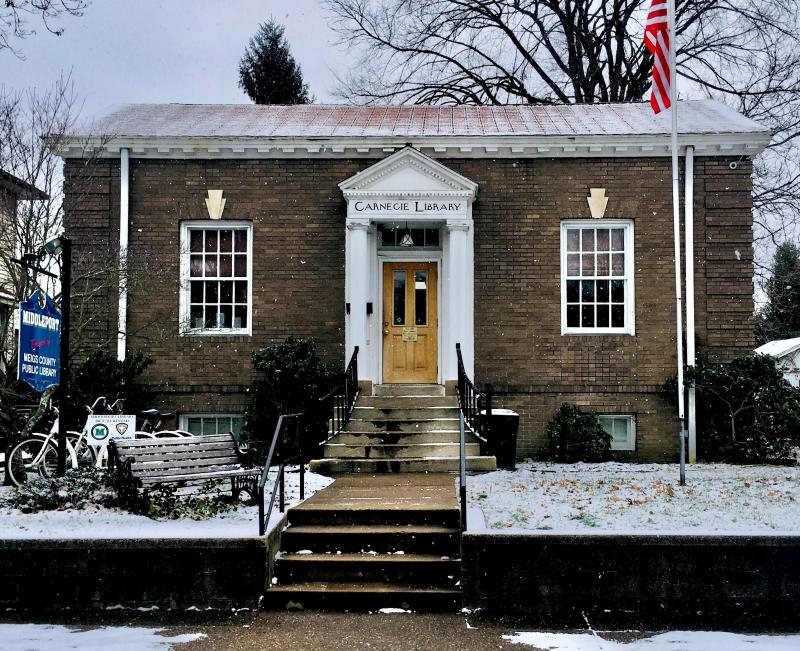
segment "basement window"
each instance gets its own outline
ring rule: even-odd
[[[604,430],[612,436],[611,445],[611,450],[628,451],[635,450],[635,417],[631,415],[599,415],[598,419]]]
[[[633,231],[633,222],[629,220],[599,220],[590,222],[582,221],[562,221],[561,240],[561,310],[562,334],[634,334]]]
[[[181,285],[180,308],[181,330],[182,334],[251,334],[252,248],[252,225],[248,222],[211,222],[184,222],[181,227]]]
[[[244,417],[240,414],[226,414],[197,413],[193,414],[182,414],[179,421],[179,429],[187,431],[197,436],[222,434],[232,432],[238,441],[244,424]]]

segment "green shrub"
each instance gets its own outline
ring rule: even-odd
[[[548,460],[566,463],[572,463],[580,461],[591,462],[599,462],[609,460],[611,456],[611,435],[605,431],[594,413],[586,413],[576,406],[568,403],[563,403],[547,426],[548,447],[543,457]]]
[[[170,519],[189,518],[195,520],[206,520],[222,513],[229,512],[235,509],[237,504],[233,499],[227,486],[223,489],[220,482],[206,482],[200,494],[178,496],[175,487],[168,485],[160,486],[148,492],[147,498],[140,501],[139,508],[131,509],[141,513],[153,519]]]
[[[698,455],[702,460],[742,463],[794,463],[794,449],[800,445],[800,391],[787,382],[771,356],[749,355],[724,363],[712,363],[700,364],[686,371],[687,386],[693,384],[696,390]],[[677,379],[674,375],[664,385],[665,396],[671,404],[677,405]]]
[[[323,439],[326,428],[327,415],[320,410],[319,400],[331,384],[334,373],[320,358],[314,340],[294,338],[290,336],[284,342],[253,353],[252,357],[254,367],[259,376],[251,386],[249,403],[245,411],[245,422],[243,439],[265,457],[280,414],[304,413],[301,436],[304,449],[308,451]]]
[[[70,509],[82,509],[88,506],[114,506],[117,501],[116,493],[108,479],[106,471],[94,468],[86,469],[70,469],[61,477],[34,477],[21,486],[10,490],[5,496],[3,501],[9,507],[18,509],[25,513],[44,511]]]

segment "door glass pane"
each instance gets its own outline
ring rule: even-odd
[[[405,325],[406,283],[406,275],[405,271],[394,271],[394,278],[393,325]]]
[[[418,272],[415,272],[415,325],[427,325],[427,272]]]

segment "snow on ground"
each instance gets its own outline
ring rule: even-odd
[[[677,464],[625,464],[624,463],[582,464],[521,463],[516,471],[497,471],[469,477],[467,482],[469,505],[483,510],[487,529],[568,532],[613,532],[746,533],[800,533],[800,467],[768,466],[737,466],[721,464],[700,464],[687,466],[685,487],[678,485],[679,470]],[[470,530],[482,528],[470,523]]]
[[[626,642],[619,642],[590,633],[565,633],[519,632],[512,635],[503,635],[504,639],[515,644],[525,645],[548,651],[796,651],[800,646],[800,635],[749,635],[724,632],[700,631],[680,631],[653,635]]]
[[[173,645],[191,642],[207,636],[202,633],[191,633],[167,637],[159,634],[163,629],[124,627],[105,627],[86,630],[53,625],[27,624],[0,624],[0,647],[5,651],[52,651],[64,649],[74,649],[90,651],[167,651],[174,648]]]
[[[232,511],[204,520],[193,520],[188,518],[157,520],[118,509],[96,507],[80,510],[46,511],[28,514],[2,506],[2,495],[12,489],[8,487],[0,487],[0,539],[40,539],[53,538],[78,539],[173,538],[206,538],[249,537],[258,535],[258,506],[242,506]],[[299,472],[287,472],[285,477],[286,508],[299,502]],[[328,485],[334,479],[313,473],[305,472],[305,498]],[[270,529],[280,521],[277,498],[270,520]],[[268,491],[272,486],[271,482],[267,484]]]

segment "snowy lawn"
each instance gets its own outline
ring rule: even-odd
[[[519,632],[512,635],[503,635],[504,639],[512,643],[549,651],[796,651],[800,646],[800,635],[752,635],[710,631],[682,631],[649,635],[629,641],[616,641],[604,634],[584,633]]]
[[[24,624],[0,624],[0,647],[5,651],[54,651],[58,649],[79,649],[89,651],[167,651],[174,648],[174,645],[188,643],[206,636],[202,633],[192,633],[168,637],[160,634],[163,629],[128,627],[106,627],[90,629],[77,629],[54,625]]]
[[[678,486],[678,464],[626,464],[625,463],[582,464],[521,463],[516,471],[497,471],[469,477],[467,482],[469,505],[483,510],[487,528],[501,530],[527,530],[563,532],[588,532],[771,533],[800,533],[800,468],[779,466],[737,466],[721,464],[687,465],[686,487]]]
[[[2,497],[12,488],[0,486],[0,539],[43,539],[47,538],[90,539],[111,538],[115,539],[136,538],[203,538],[248,537],[256,536],[258,532],[258,506],[242,506],[230,511],[205,520],[193,520],[188,518],[156,520],[119,509],[97,507],[48,511],[27,514],[2,506]],[[287,508],[299,502],[299,472],[286,472],[285,487]],[[305,494],[306,498],[331,483],[333,479],[317,474],[305,472]],[[280,519],[276,497],[276,502],[270,521],[270,530]]]

